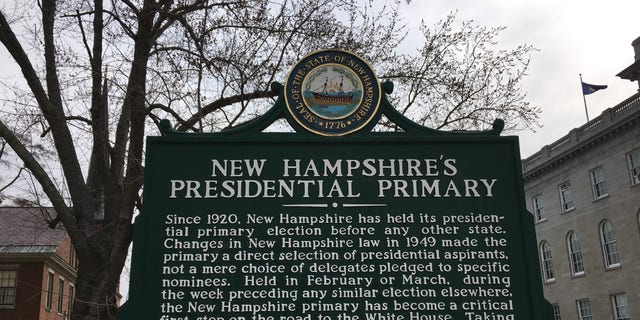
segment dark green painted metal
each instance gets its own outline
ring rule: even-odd
[[[292,157],[305,160],[322,159],[408,158],[437,157],[443,154],[459,160],[464,176],[455,179],[495,176],[506,183],[500,187],[500,199],[460,199],[390,198],[385,200],[389,205],[388,209],[370,209],[369,214],[383,217],[387,214],[423,209],[441,213],[468,212],[506,208],[503,213],[512,215],[507,217],[509,262],[515,269],[512,274],[514,301],[516,319],[534,320],[552,319],[551,307],[543,298],[533,221],[525,206],[517,137],[501,137],[504,121],[496,120],[491,130],[479,132],[456,131],[450,132],[426,128],[407,119],[391,106],[386,96],[394,91],[392,83],[386,82],[382,86],[384,92],[378,113],[370,124],[360,131],[346,136],[332,137],[319,136],[309,133],[292,120],[283,103],[281,83],[272,83],[272,89],[279,94],[274,106],[262,116],[241,126],[220,132],[208,133],[188,133],[172,130],[168,121],[161,122],[163,137],[147,137],[147,148],[143,213],[136,219],[135,226],[129,300],[121,310],[119,318],[123,320],[144,319],[159,319],[160,261],[163,228],[162,219],[172,210],[202,215],[211,210],[253,212],[276,215],[284,199],[226,199],[190,200],[184,199],[168,200],[166,191],[168,179],[210,179],[207,167],[210,159],[267,159],[275,163]],[[370,131],[383,115],[403,130],[396,132],[374,132]],[[262,131],[277,120],[285,118],[296,133],[274,133]],[[368,196],[375,192],[375,178],[354,177],[362,192]],[[278,166],[265,168],[265,177],[276,179]],[[462,281],[461,275],[451,272],[446,278],[458,284]],[[328,211],[345,215],[355,215],[353,211],[342,211],[329,208]],[[456,319],[471,320],[460,312],[454,312]],[[354,313],[364,320],[365,316],[362,309]],[[451,300],[462,304],[466,299],[456,298]],[[336,313],[328,313],[331,317],[323,320],[336,319]],[[370,301],[389,302],[389,299],[374,299]],[[229,314],[218,315],[226,319],[230,319]],[[422,301],[413,298],[406,301]],[[301,211],[287,209],[297,213]]]

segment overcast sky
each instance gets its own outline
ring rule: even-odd
[[[406,45],[412,48],[421,40],[419,28],[421,19],[431,26],[456,9],[458,20],[473,20],[479,25],[494,27],[502,26],[507,27],[500,39],[501,47],[512,48],[520,44],[530,44],[540,50],[532,55],[529,73],[524,82],[524,88],[531,103],[542,108],[541,122],[543,126],[534,133],[529,131],[519,133],[522,157],[526,157],[565,135],[572,129],[583,125],[586,121],[579,76],[582,72],[584,82],[595,84],[607,84],[608,88],[586,96],[589,115],[592,120],[606,109],[612,107],[637,92],[638,84],[614,76],[633,62],[633,49],[630,43],[640,35],[640,22],[637,17],[640,12],[640,0],[620,0],[606,1],[584,0],[413,0],[410,5],[403,4],[403,13],[410,32]],[[2,67],[5,77],[18,71],[14,63]],[[4,50],[0,50],[4,59],[8,56]]]
[[[404,11],[404,16],[410,24],[411,36],[418,40],[420,35],[418,29],[421,19],[431,26],[452,11],[457,10],[459,20],[474,20],[476,24],[495,27],[502,26],[507,27],[500,40],[504,48],[512,48],[519,44],[531,44],[539,50],[532,56],[529,74],[524,83],[524,89],[532,103],[542,108],[541,122],[544,126],[533,133],[529,131],[519,133],[522,157],[526,157],[567,134],[571,129],[582,126],[586,121],[579,75],[588,83],[610,86],[586,97],[590,120],[596,117],[604,110],[612,107],[637,92],[638,86],[636,82],[620,79],[615,75],[634,62],[634,55],[631,42],[640,36],[640,0],[605,1],[579,0],[512,0],[506,1],[488,0],[415,0]]]

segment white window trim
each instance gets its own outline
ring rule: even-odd
[[[554,320],[560,320],[561,318],[561,313],[560,308],[558,303],[553,303],[555,304],[552,304]]]
[[[587,317],[591,320],[593,319],[593,315],[591,309],[590,302],[588,298],[584,298],[586,299],[580,299],[576,300],[576,305],[578,313],[578,319],[581,320],[587,319]],[[589,315],[583,315],[582,313],[582,309],[580,303],[585,301],[588,308],[587,310],[589,310]]]
[[[585,274],[584,259],[582,255],[582,247],[581,249],[579,238],[577,238],[577,233],[574,231],[570,231],[567,236],[567,247],[571,274],[575,277],[582,276]],[[581,260],[580,262],[582,266],[582,271],[576,271],[575,269],[574,252],[572,247],[572,243],[571,239],[572,235],[576,237],[577,243],[579,247],[577,251],[576,251],[579,255]]]
[[[633,167],[631,156],[633,153],[637,153],[638,161],[640,162],[640,148],[638,148],[633,150],[626,154],[627,168],[629,174],[631,186],[640,185],[640,164],[639,162],[639,166]],[[636,173],[634,176],[634,171],[636,171]]]
[[[544,204],[542,201],[542,195],[541,193],[536,195],[531,198],[532,204],[533,213],[535,222],[538,223],[542,222],[547,220],[544,209],[545,209]],[[541,214],[538,213],[540,212]]]
[[[14,309],[17,301],[16,298],[17,300],[18,273],[19,265],[13,265],[0,264],[0,271],[14,272],[15,274],[14,293],[14,297],[13,304],[0,305],[0,310],[5,309]],[[9,288],[11,287],[6,287]]]
[[[619,294],[614,294],[610,296],[612,309],[612,315],[614,320],[629,320],[630,318],[628,301],[625,293],[617,293]],[[619,309],[620,309],[622,308],[626,309],[626,317],[621,316],[619,313]],[[624,298],[624,305],[620,304],[619,306],[618,304],[620,301],[620,297]]]
[[[66,282],[64,278],[60,276],[58,279],[58,299],[56,307],[56,311],[58,315],[62,315],[62,313],[64,309],[64,291],[65,284]]]
[[[75,289],[75,284],[70,282],[68,286],[69,286],[69,289],[67,294],[68,298],[67,303],[67,309],[64,313],[65,317],[65,320],[66,320],[70,319],[72,311],[73,311],[73,305],[75,298],[76,293]]]
[[[55,280],[55,273],[52,269],[48,269],[45,296],[45,310],[50,312],[53,308],[53,288]]]
[[[558,191],[560,199],[560,204],[562,214],[563,213],[569,212],[575,209],[575,206],[571,190],[571,185],[570,180],[565,180],[567,181],[564,181],[558,185]],[[570,201],[571,205],[565,208],[565,204],[568,204]],[[567,202],[567,194],[570,198]],[[564,185],[568,186],[566,188],[562,188],[563,186]],[[567,192],[562,192],[565,191]]]
[[[614,240],[609,242],[605,242],[605,237],[604,228],[607,223],[612,224],[610,220],[603,220],[600,224],[599,229],[601,249],[603,256],[605,267],[607,269],[613,269],[617,268],[621,266],[621,259],[619,250],[617,244],[617,240],[615,237],[615,232],[613,231],[613,227],[611,224],[611,230]],[[616,249],[616,253],[618,262],[611,263],[609,256],[610,256],[610,252],[608,248],[609,243],[613,243]]]
[[[548,241],[544,240],[539,244],[539,249],[541,262],[541,266],[543,275],[543,279],[545,283],[551,283],[555,281],[555,272],[553,262],[553,256],[551,252],[551,247]],[[549,259],[547,260],[545,255],[546,251],[545,249],[545,245],[549,248],[548,253]],[[551,276],[548,275],[551,274]]]
[[[592,189],[592,193],[595,201],[609,196],[606,182],[606,178],[604,174],[604,170],[602,165],[600,165],[589,171],[590,182]],[[601,195],[598,195],[598,190],[597,186],[601,184],[604,191]],[[599,172],[600,173],[602,180],[596,181],[597,176],[595,174]]]

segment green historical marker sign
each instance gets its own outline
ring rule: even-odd
[[[384,95],[391,92],[391,84],[379,85],[371,68],[354,54],[336,50],[324,50],[305,57],[291,72],[284,87],[273,84],[280,96],[272,110],[248,126],[220,133],[188,134],[174,132],[165,124],[164,137],[148,137],[143,212],[136,221],[129,300],[123,308],[120,319],[261,320],[443,320],[551,319],[550,305],[543,299],[532,218],[525,208],[517,137],[499,137],[502,126],[498,120],[490,132],[443,132],[421,127],[405,119],[389,105]],[[275,120],[284,116],[298,133],[265,133],[261,131]],[[382,114],[402,128],[402,132],[370,132]]]

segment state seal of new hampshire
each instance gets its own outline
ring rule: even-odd
[[[364,60],[349,52],[338,50],[322,50],[309,54],[296,64],[288,75],[285,87],[285,100],[287,108],[295,121],[307,130],[319,135],[330,136],[340,136],[352,133],[365,127],[375,116],[380,102],[381,94],[380,85],[376,76],[372,69]]]

